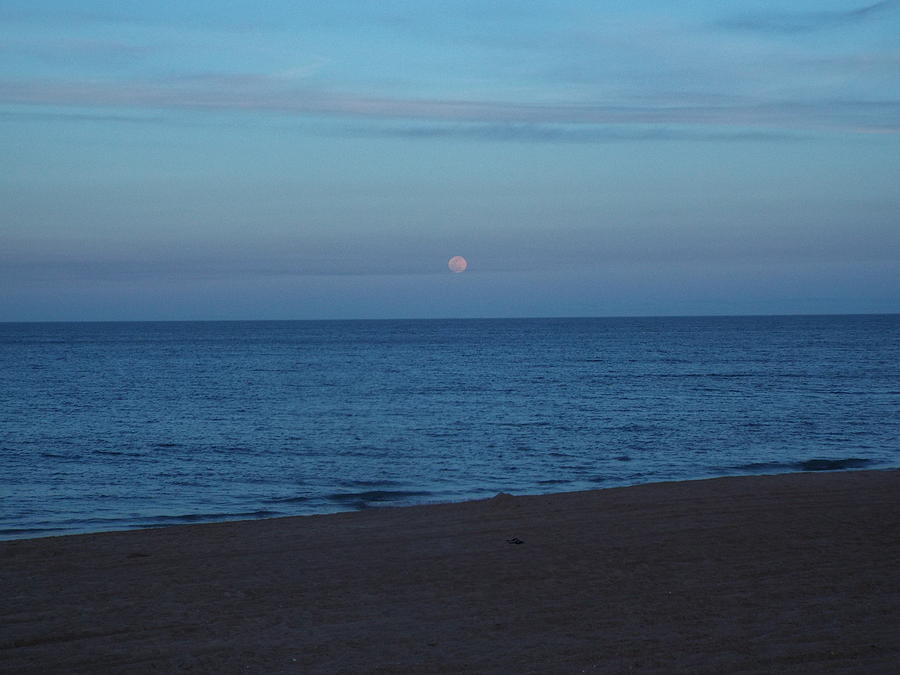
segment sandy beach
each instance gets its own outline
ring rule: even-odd
[[[361,512],[1,542],[0,672],[9,673],[736,673],[897,673],[900,662],[900,470],[726,478],[541,496],[507,496],[459,504],[373,509]]]

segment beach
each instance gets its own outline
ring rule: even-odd
[[[897,673],[900,645],[900,470],[807,473],[722,478],[535,496],[500,495],[488,500],[306,516],[0,542],[0,671],[7,673],[737,673]]]

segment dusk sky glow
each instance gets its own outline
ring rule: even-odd
[[[183,2],[0,0],[0,144],[3,160],[0,193],[0,321],[79,320],[380,318],[900,312],[900,2],[614,2],[484,1]],[[469,260],[465,275],[447,270],[453,254]]]

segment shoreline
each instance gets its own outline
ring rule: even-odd
[[[770,672],[891,672],[900,658],[900,583],[895,566],[900,554],[900,469],[886,469],[722,477],[539,495],[499,495],[491,499],[306,515],[0,541],[0,574],[8,589],[0,604],[0,659],[9,673],[136,673],[159,672],[247,673]]]
[[[368,492],[358,493],[347,492],[327,496],[336,501],[352,501],[356,496],[363,505],[350,508],[333,505],[319,509],[314,508],[307,512],[281,513],[267,509],[265,505],[260,505],[260,510],[255,512],[223,514],[162,514],[140,517],[146,522],[132,525],[122,524],[114,526],[110,529],[80,528],[67,529],[48,526],[40,528],[6,529],[0,536],[0,544],[5,542],[119,532],[127,532],[194,525],[252,522],[285,518],[333,515],[385,508],[408,508],[446,504],[458,504],[489,499],[497,493],[483,496],[471,496],[445,501],[439,499],[416,502],[397,502],[389,498],[378,498],[367,502],[362,497]],[[514,496],[544,496],[574,492],[592,492],[596,490],[620,489],[662,483],[686,483],[724,478],[745,478],[812,473],[834,473],[852,471],[900,471],[900,466],[886,463],[881,466],[869,459],[847,457],[835,459],[811,459],[785,463],[779,462],[759,464],[765,468],[749,473],[721,474],[703,474],[690,478],[672,478],[640,483],[616,484],[547,492],[515,491]],[[791,471],[775,470],[767,472],[770,463],[773,469],[782,469],[788,466],[798,467]]]

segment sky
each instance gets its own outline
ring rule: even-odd
[[[614,316],[900,312],[900,1],[798,0],[794,2],[477,0],[281,1],[0,0],[0,321]],[[468,259],[468,270],[454,275],[446,264],[454,254]]]

